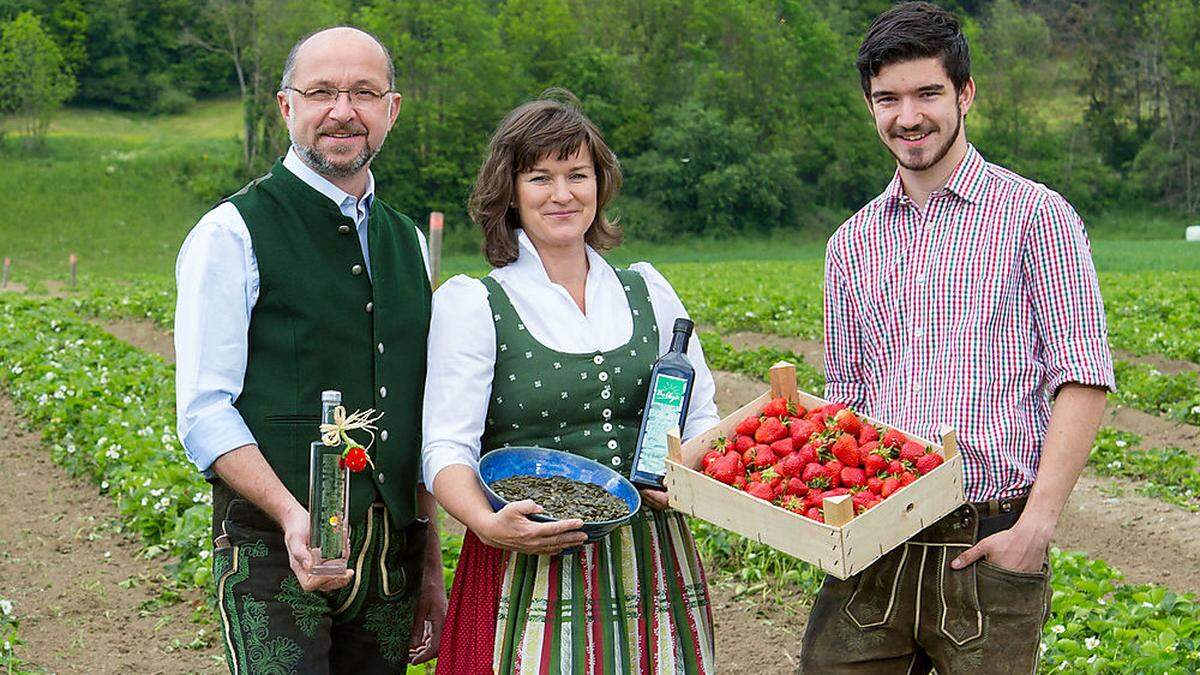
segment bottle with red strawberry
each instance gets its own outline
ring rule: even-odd
[[[347,448],[340,437],[334,445],[328,445],[324,439],[313,442],[310,449],[310,484],[309,489],[310,533],[309,546],[312,550],[314,562],[312,575],[340,575],[347,567],[349,552],[349,532],[347,524],[349,508],[349,478],[350,468],[344,458]],[[321,423],[326,425],[335,424],[335,412],[341,404],[341,391],[327,390],[321,394]]]

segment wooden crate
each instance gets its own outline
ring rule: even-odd
[[[942,428],[940,444],[906,432],[909,437],[932,447],[946,460],[933,470],[857,517],[849,496],[837,496],[824,500],[825,523],[820,523],[774,505],[714,479],[696,469],[716,438],[733,435],[736,425],[748,416],[757,413],[770,399],[781,396],[810,409],[830,402],[797,389],[794,365],[779,362],[771,370],[771,388],[705,432],[682,444],[676,433],[669,440],[670,453],[667,460],[665,482],[671,507],[813,564],[840,579],[856,574],[902,543],[964,503],[962,458],[957,449],[954,430]],[[874,424],[882,424],[867,417]]]

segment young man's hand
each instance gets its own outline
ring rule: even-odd
[[[289,509],[280,523],[284,532],[284,539],[289,555],[289,564],[304,591],[332,591],[346,586],[353,577],[354,572],[351,568],[336,576],[319,576],[311,574],[311,569],[314,563],[313,554],[308,546],[310,529],[309,512],[298,504]]]
[[[1022,518],[1011,528],[986,537],[957,557],[952,563],[953,569],[961,569],[983,558],[993,565],[1008,570],[1018,572],[1035,572],[1041,570],[1053,530],[1044,528]]]

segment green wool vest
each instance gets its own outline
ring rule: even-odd
[[[484,452],[506,446],[537,446],[573,452],[606,465],[628,477],[649,385],[649,377],[659,351],[658,330],[645,281],[640,274],[627,270],[615,271],[623,286],[634,324],[629,342],[611,351],[580,354],[559,352],[545,347],[529,334],[504,290],[493,278],[483,277],[495,326],[497,346],[491,397],[481,444]]]
[[[347,413],[371,407],[383,413],[370,454],[375,468],[351,475],[351,523],[361,522],[374,499],[381,498],[396,525],[404,526],[415,517],[420,451],[420,417],[426,366],[426,347],[432,296],[414,223],[376,198],[367,223],[371,276],[366,271],[354,222],[342,214],[333,202],[303,182],[277,161],[271,171],[228,199],[238,209],[249,230],[260,276],[259,296],[250,318],[248,363],[242,392],[235,403],[263,454],[288,490],[307,508],[309,481],[309,447],[319,436],[320,393],[326,389],[340,390]],[[350,434],[365,445],[370,437],[362,431]]]

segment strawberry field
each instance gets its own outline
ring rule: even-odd
[[[118,319],[135,320],[169,331],[175,298],[169,281],[144,280],[132,283],[98,282],[60,298],[0,296],[0,385],[20,411],[26,425],[41,435],[45,450],[63,470],[91,481],[97,494],[121,510],[123,531],[137,540],[142,555],[166,559],[165,570],[180,588],[203,588],[212,582],[207,538],[210,509],[207,486],[185,460],[174,431],[173,366],[164,359],[117,339],[97,324]],[[1101,273],[1120,390],[1109,402],[1135,411],[1152,429],[1131,429],[1112,421],[1100,432],[1085,476],[1098,483],[1115,506],[1135,497],[1168,506],[1194,526],[1200,519],[1200,448],[1190,441],[1200,418],[1200,274],[1194,272]],[[1103,546],[1087,550],[1054,550],[1054,608],[1042,642],[1043,668],[1075,673],[1200,673],[1200,606],[1192,582],[1146,574],[1128,583]],[[771,364],[783,359],[796,363],[800,388],[819,393],[823,382],[818,360],[822,330],[820,258],[803,261],[661,264],[698,323],[709,364],[724,377],[760,382]],[[735,600],[778,608],[799,625],[823,577],[818,568],[696,520],[695,533],[715,585]],[[21,611],[0,593],[0,665],[15,673],[38,664],[21,643]],[[1155,541],[1142,542],[1146,566],[1195,566],[1195,560],[1156,561]],[[200,606],[196,618],[210,635],[194,647],[216,651],[210,609]],[[760,672],[790,672],[787,660],[755,663]],[[448,536],[444,553],[448,567],[455,558],[459,539]],[[718,642],[719,651],[738,647]]]

